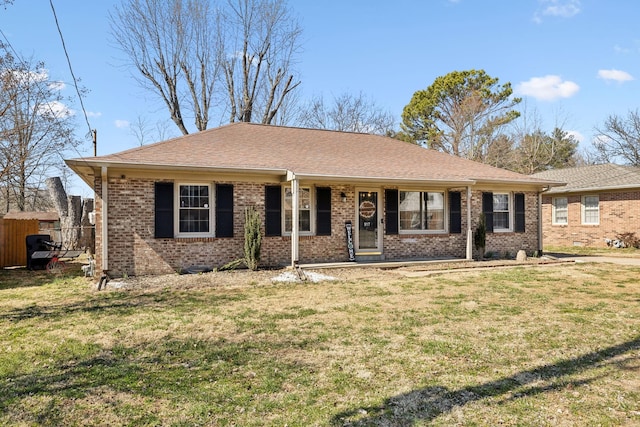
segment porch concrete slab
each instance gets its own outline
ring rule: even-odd
[[[464,258],[429,258],[427,259],[419,259],[384,261],[371,261],[349,262],[322,263],[310,264],[300,264],[300,268],[307,269],[336,268],[359,268],[364,267],[387,268],[397,268],[413,266],[448,263],[475,262]]]

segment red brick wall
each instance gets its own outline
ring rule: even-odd
[[[618,192],[599,193],[599,202],[600,220],[598,225],[582,224],[581,213],[582,194],[572,194],[566,195],[568,202],[568,225],[556,225],[552,223],[552,195],[543,195],[542,209],[543,231],[543,245],[548,246],[571,246],[606,247],[605,239],[615,239],[618,234],[632,232],[640,237],[640,191],[622,191]],[[566,196],[558,193],[559,198]],[[590,193],[587,195],[596,195],[596,193]]]
[[[525,233],[505,232],[486,233],[486,245],[485,252],[501,256],[515,256],[519,250],[525,250],[530,256],[539,249],[538,240],[539,233],[538,214],[538,194],[534,192],[525,192]],[[482,210],[482,192],[472,192],[472,212],[476,213],[472,216],[472,229],[475,231],[479,221],[479,215]]]
[[[109,271],[113,276],[169,273],[193,265],[203,265],[219,267],[242,256],[243,244],[244,208],[250,206],[255,206],[262,216],[264,232],[264,183],[226,182],[234,185],[234,238],[188,238],[154,239],[154,183],[160,179],[113,176],[108,178],[108,218],[109,230],[108,241]],[[348,262],[345,232],[345,221],[357,222],[355,216],[355,187],[350,185],[332,185],[332,236],[301,236],[299,240],[299,259],[301,263]],[[466,253],[466,191],[462,191],[462,234],[406,235],[385,235],[383,244],[385,260],[438,257],[464,258]],[[537,249],[537,193],[526,193],[526,233],[492,233],[487,236],[487,251],[514,255],[521,248],[531,254]],[[261,266],[287,265],[291,263],[291,237],[262,237]],[[100,177],[96,182],[96,257],[99,272],[102,268],[102,203]],[[473,192],[472,207],[474,212],[481,212],[481,192]],[[478,214],[473,213],[472,228],[477,224]],[[347,201],[341,201],[341,192],[347,195]]]

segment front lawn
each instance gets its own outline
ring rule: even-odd
[[[166,275],[151,286],[95,291],[95,282],[73,274],[57,277],[20,270],[0,272],[0,424],[15,426],[39,425],[288,426],[536,426],[639,425],[640,417],[640,268],[585,263],[439,273],[421,277],[396,270],[361,269],[320,271],[339,280],[310,283],[273,283],[267,278],[279,272],[263,272],[256,276],[239,271],[188,276]]]

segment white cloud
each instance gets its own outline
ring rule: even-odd
[[[610,80],[616,81],[621,83],[626,81],[630,81],[634,80],[633,76],[626,72],[619,70],[612,69],[608,70],[598,70],[598,77],[607,81],[612,81]]]
[[[567,135],[570,136],[572,136],[575,140],[579,142],[583,142],[585,139],[584,135],[577,131],[575,131],[569,130],[571,131],[567,131]]]
[[[95,112],[87,111],[87,116],[90,117],[101,117],[102,115],[102,113],[100,112]]]
[[[631,52],[631,49],[615,44],[613,49],[615,53],[623,54],[627,54]]]
[[[16,69],[6,70],[1,74],[9,73],[13,79],[19,83],[25,85],[30,85],[35,83],[46,82],[49,76],[48,70],[44,69],[39,69],[35,71],[27,71]]]
[[[571,81],[563,81],[561,77],[556,75],[548,75],[543,77],[534,77],[527,81],[517,85],[515,89],[516,93],[525,96],[530,96],[536,99],[550,101],[560,98],[568,98],[576,94],[580,89],[578,85]]]
[[[542,17],[546,16],[566,18],[570,18],[580,13],[581,11],[581,0],[539,0],[540,6],[538,10],[534,14],[533,20],[537,23],[542,23]]]
[[[126,120],[115,120],[115,122],[114,123],[117,128],[127,128],[130,126],[130,122]]]
[[[75,115],[75,111],[70,108],[64,104],[58,101],[52,101],[41,105],[38,109],[38,113],[42,115],[51,115],[57,118],[66,118]]]

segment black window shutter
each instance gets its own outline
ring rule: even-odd
[[[525,198],[523,193],[517,193],[514,195],[515,215],[515,232],[525,232]]]
[[[385,223],[385,233],[388,235],[393,235],[398,234],[399,222],[399,211],[398,213],[399,205],[399,195],[398,190],[392,189],[385,189],[385,216],[386,214]]]
[[[173,201],[174,193],[174,184],[171,182],[155,182],[155,238],[174,238],[174,205]]]
[[[265,186],[265,236],[280,236],[282,233],[282,222],[281,218],[282,200],[282,191],[280,186]]]
[[[487,232],[493,232],[493,193],[489,192],[483,192],[482,199],[482,210],[485,217],[486,229]]]
[[[316,229],[316,235],[331,235],[331,188],[325,187],[320,187],[316,189],[316,222],[317,220]]]
[[[234,231],[233,215],[234,211],[233,207],[233,185],[229,184],[216,184],[216,204],[215,208],[216,216],[216,237],[233,237]]]
[[[459,234],[462,232],[461,225],[462,220],[461,203],[461,192],[449,192],[448,196],[449,198],[449,232],[452,233]]]

